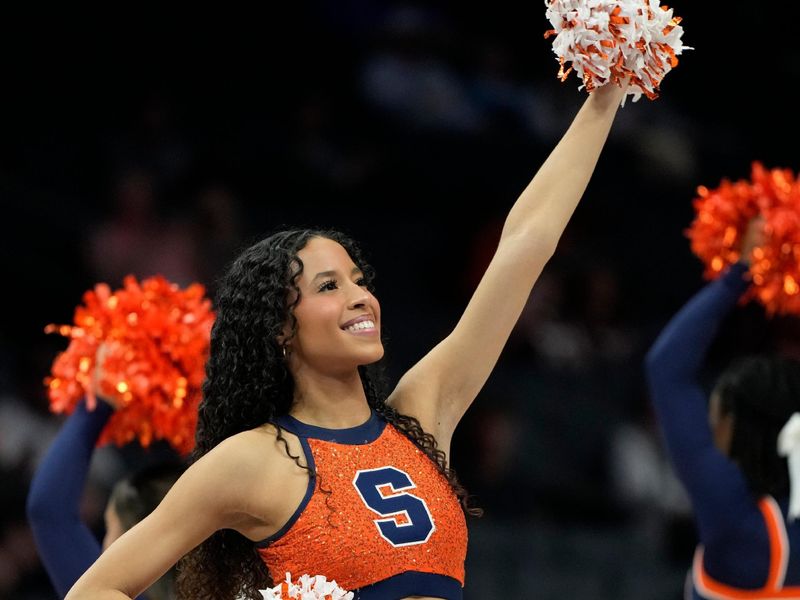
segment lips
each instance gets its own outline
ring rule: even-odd
[[[346,329],[353,326],[366,321],[371,321],[374,328],[374,320],[372,316],[368,315],[362,315],[348,321],[342,325],[341,324],[341,329]]]

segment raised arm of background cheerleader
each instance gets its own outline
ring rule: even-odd
[[[97,441],[103,428],[113,413],[113,408],[105,402],[98,402],[96,409],[90,412],[83,402],[66,421],[37,469],[31,484],[26,506],[29,522],[35,538],[38,552],[56,591],[62,597],[92,563],[101,555],[101,545],[87,525],[80,517],[80,502],[89,470],[91,458]]]
[[[624,93],[620,87],[607,85],[591,93],[563,137],[512,207],[506,219],[499,244],[492,260],[465,311],[452,333],[406,373],[391,396],[390,403],[401,412],[418,418],[425,429],[436,436],[441,448],[446,451],[455,427],[489,376],[518,318],[535,282],[551,256],[592,175]]]

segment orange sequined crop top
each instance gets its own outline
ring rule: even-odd
[[[294,579],[302,575],[323,575],[354,594],[357,600],[389,599],[417,595],[447,599],[462,599],[467,541],[467,529],[463,511],[449,484],[426,454],[404,435],[373,412],[368,422],[354,428],[335,430],[304,424],[290,416],[279,418],[278,424],[298,436],[312,472],[305,497],[289,521],[274,535],[258,543],[258,550],[274,581],[281,581],[289,571]]]

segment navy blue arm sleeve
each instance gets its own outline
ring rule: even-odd
[[[753,518],[754,504],[743,476],[737,467],[715,447],[709,425],[706,395],[697,379],[707,352],[723,320],[735,306],[748,285],[743,276],[746,270],[745,264],[735,264],[728,272],[699,291],[669,322],[648,352],[646,359],[646,372],[649,391],[671,460],[691,499],[701,539],[706,544],[730,532],[730,525],[738,520]]]
[[[88,473],[92,454],[101,431],[113,413],[113,408],[103,402],[98,401],[96,410],[88,411],[82,402],[66,421],[37,469],[32,481],[27,501],[27,514],[40,557],[58,594],[63,598],[75,582],[96,560],[101,552],[101,546],[89,528],[81,521],[79,513],[80,502]]]

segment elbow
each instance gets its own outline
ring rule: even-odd
[[[560,237],[544,227],[538,226],[528,226],[530,227],[505,228],[501,237],[498,247],[498,253],[501,247],[508,251],[509,255],[515,256],[517,261],[528,261],[540,266],[546,264],[555,254]]]
[[[660,358],[660,354],[655,346],[649,349],[645,355],[644,360],[644,369],[646,377],[649,379],[658,371],[658,367],[661,361]]]
[[[653,342],[647,351],[644,357],[644,364],[645,372],[648,378],[654,376],[664,371],[665,367],[670,363],[669,356],[674,353],[674,350],[670,350],[670,345],[669,338],[663,335],[659,335]]]
[[[63,501],[43,487],[36,486],[35,478],[26,499],[25,510],[28,523],[35,535],[47,535],[48,531],[62,530],[74,520],[78,522],[77,506],[74,513],[67,507]]]
[[[650,390],[658,387],[664,380],[667,376],[667,369],[663,353],[656,342],[646,353],[643,362],[645,380]]]
[[[654,405],[659,403],[659,399],[663,397],[665,391],[676,389],[676,387],[686,385],[692,378],[691,373],[682,365],[677,363],[674,352],[656,343],[646,354],[644,360],[644,379]]]
[[[49,518],[50,508],[44,494],[42,494],[34,484],[30,489],[27,497],[25,506],[26,516],[31,527],[35,527],[38,523],[41,523]]]
[[[530,251],[547,260],[553,256],[557,249],[561,236],[563,230],[542,223],[532,224],[522,229],[519,233],[520,239],[522,239]]]

